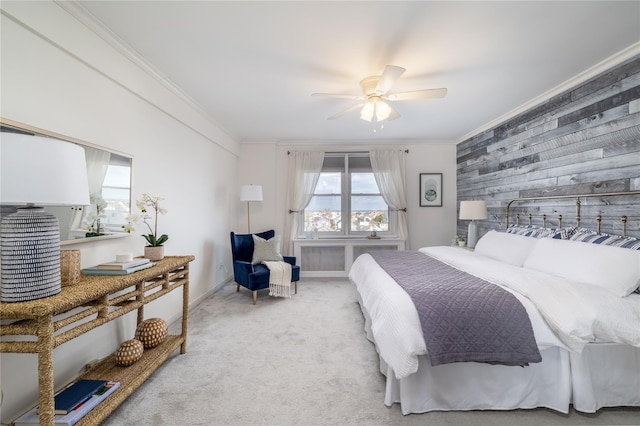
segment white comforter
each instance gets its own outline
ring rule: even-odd
[[[500,285],[515,295],[525,307],[530,317],[537,343],[541,349],[556,345],[579,353],[587,342],[606,341],[624,343],[640,347],[640,297],[633,295],[626,298],[617,297],[598,287],[568,281],[543,273],[505,264],[472,252],[453,247],[428,247],[420,251],[455,267],[478,276],[490,282]],[[348,276],[356,286],[364,307],[371,319],[371,330],[380,355],[394,371],[396,378],[400,379],[408,376],[418,370],[418,356],[427,353],[417,312],[409,296],[385,271],[380,268],[370,255],[366,254],[355,260]]]

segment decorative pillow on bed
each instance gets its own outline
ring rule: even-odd
[[[507,228],[507,233],[536,238],[544,238],[567,239],[575,232],[575,228],[543,228],[532,225],[519,225],[513,224]]]
[[[521,225],[513,224],[508,227],[508,228],[506,232],[512,234],[520,235],[525,236],[529,236],[532,232],[534,227],[530,225]]]
[[[524,261],[531,252],[537,243],[537,239],[525,237],[525,236],[491,230],[479,239],[475,247],[475,253],[516,266],[523,266]]]
[[[253,235],[254,249],[253,254],[252,263],[255,264],[265,261],[282,261],[283,257],[280,252],[280,245],[281,236],[277,235],[270,239],[266,240],[254,234]]]
[[[583,228],[578,228],[574,234],[569,239],[575,241],[619,247],[635,250],[640,250],[640,239],[632,237],[626,237],[606,234]]]
[[[570,280],[594,285],[602,287],[621,297],[627,296],[635,290],[640,285],[640,251],[629,250],[624,248],[583,243],[578,241],[549,239],[540,239],[524,263],[524,267],[544,272]]]

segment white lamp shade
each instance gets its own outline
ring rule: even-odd
[[[378,98],[374,98],[365,103],[361,111],[360,118],[363,120],[370,122],[373,120],[374,114],[377,121],[380,122],[389,119],[392,111],[391,107],[387,103],[383,101]]]
[[[373,103],[369,102],[367,102],[364,106],[361,111],[360,118],[363,120],[370,122],[372,121],[374,113],[374,107]]]
[[[88,182],[84,149],[80,146],[72,143],[44,137],[3,132],[0,135],[0,203],[7,205],[24,205],[28,204],[45,205],[90,205]]]
[[[387,103],[383,101],[380,101],[376,103],[376,115],[377,121],[382,121],[387,120],[390,116],[391,112],[391,108]]]
[[[485,201],[461,201],[460,206],[460,213],[459,218],[462,220],[477,220],[488,219],[487,210]]]
[[[263,201],[263,194],[261,185],[242,185],[240,193],[240,201]]]

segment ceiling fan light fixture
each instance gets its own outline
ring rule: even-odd
[[[373,102],[367,102],[364,106],[361,111],[360,118],[365,121],[371,122],[373,118],[375,110],[375,107]]]
[[[360,119],[368,122],[381,123],[386,120],[395,120],[401,116],[392,105],[394,101],[421,99],[428,99],[443,98],[447,93],[447,88],[427,89],[416,90],[405,92],[391,92],[392,87],[396,80],[401,77],[405,70],[404,68],[392,65],[387,65],[384,71],[381,75],[377,75],[366,77],[359,82],[364,96],[326,93],[315,93],[311,96],[322,96],[362,100],[363,102],[352,106],[327,118],[330,120],[336,119],[343,116],[348,113],[360,109]]]
[[[375,103],[375,112],[377,121],[380,122],[385,120],[389,118],[392,110],[390,106],[385,102],[384,101],[380,101]]]
[[[389,118],[392,111],[391,107],[378,96],[371,96],[362,108],[360,118],[365,121],[372,122],[375,115],[376,122],[380,122],[385,120]]]

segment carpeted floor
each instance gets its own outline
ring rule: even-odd
[[[173,356],[157,371],[117,410],[105,421],[106,425],[401,425],[640,425],[640,408],[605,409],[591,416],[573,412],[567,415],[544,409],[532,410],[460,412],[436,412],[403,416],[398,406],[387,407],[383,404],[385,380],[380,373],[375,348],[366,338],[363,330],[364,322],[357,300],[354,287],[346,280],[314,280],[300,281],[298,294],[289,299],[271,299],[265,291],[259,292],[257,305],[252,305],[250,292],[245,289],[236,294],[235,284],[226,286],[191,312],[187,354]]]

